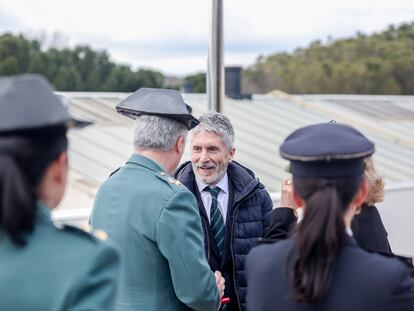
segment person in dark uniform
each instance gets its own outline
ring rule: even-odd
[[[217,311],[219,306],[219,297],[224,293],[224,280],[218,271],[215,276],[208,265],[203,247],[203,234],[195,196],[177,180],[171,177],[183,154],[188,130],[197,125],[199,121],[191,115],[191,108],[185,104],[180,93],[172,90],[141,88],[120,103],[117,107],[118,112],[135,119],[134,152],[125,165],[115,172],[102,184],[95,198],[91,219],[91,224],[94,228],[106,230],[114,243],[118,246],[122,260],[119,293],[116,303],[117,310],[166,311],[184,310]]]
[[[382,202],[384,194],[384,181],[377,173],[371,156],[365,159],[365,177],[369,185],[369,189],[367,197],[364,203],[358,208],[351,225],[353,235],[359,246],[369,251],[387,254],[392,254],[391,248],[388,239],[388,235],[385,228],[378,210],[374,203]],[[292,197],[292,186],[290,178],[283,181],[281,193],[281,207],[272,210],[272,214],[271,223],[264,239],[273,240],[279,240],[287,238],[289,233],[293,231],[294,226],[298,221],[294,204]]]
[[[55,227],[51,219],[51,209],[55,208],[61,200],[65,190],[68,167],[67,151],[68,145],[66,134],[67,128],[86,125],[72,118],[46,79],[38,75],[24,75],[0,78],[0,310],[57,310],[113,310],[119,261],[116,251],[110,246],[85,232],[71,226]]]
[[[286,310],[296,311],[307,310],[329,311],[402,310],[414,310],[414,283],[408,266],[396,258],[368,252],[359,247],[352,236],[351,223],[356,210],[365,200],[368,190],[368,184],[364,177],[364,159],[374,153],[374,145],[356,129],[338,124],[317,124],[298,129],[288,136],[280,148],[281,156],[291,161],[291,168],[293,188],[293,199],[296,205],[304,208],[304,216],[292,238],[275,243],[259,245],[250,252],[246,260],[246,266],[248,286],[247,300],[248,310],[255,311]]]

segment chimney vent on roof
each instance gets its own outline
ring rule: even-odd
[[[225,67],[225,95],[233,99],[251,99],[251,94],[242,94],[241,91],[241,73],[242,67],[238,66],[233,66],[229,67]]]

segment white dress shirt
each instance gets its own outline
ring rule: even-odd
[[[207,187],[219,187],[220,191],[217,198],[219,210],[220,210],[223,217],[224,224],[226,220],[228,206],[229,192],[228,181],[228,177],[227,172],[220,181],[216,185],[212,186],[206,184],[200,180],[196,176],[196,181],[198,189],[200,193],[201,198],[209,220],[210,222],[210,211],[212,199],[210,192],[207,190],[203,190]]]

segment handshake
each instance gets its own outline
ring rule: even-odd
[[[218,288],[220,296],[220,299],[222,299],[224,295],[225,285],[225,280],[220,271],[215,271],[214,276],[215,274],[217,288]]]

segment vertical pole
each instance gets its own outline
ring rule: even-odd
[[[223,108],[224,94],[224,60],[223,27],[223,0],[212,0],[212,18],[211,39],[209,53],[209,72],[208,76],[209,82],[209,108],[218,112],[222,112]]]

